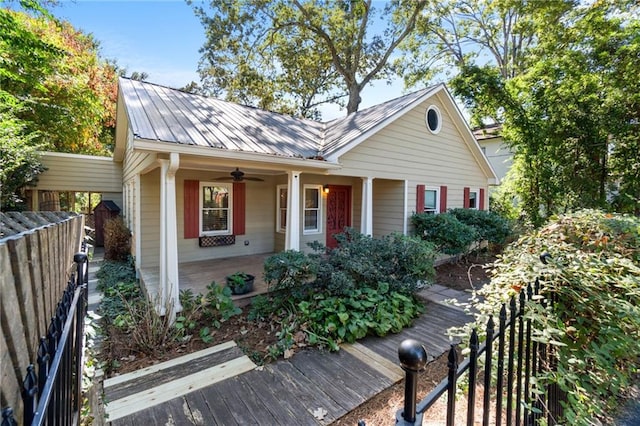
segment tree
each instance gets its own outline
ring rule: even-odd
[[[629,1],[608,2],[598,1],[576,5],[565,1],[549,2],[502,1],[486,3],[455,2],[456,8],[449,8],[452,23],[440,31],[450,38],[440,37],[441,43],[428,45],[439,31],[419,22],[417,27],[432,30],[431,37],[417,38],[428,47],[438,47],[459,72],[450,83],[471,111],[474,124],[479,125],[488,117],[503,124],[503,135],[515,154],[514,179],[525,213],[534,224],[540,224],[551,214],[581,207],[608,207],[612,195],[616,194],[614,207],[638,211],[638,155],[639,146],[638,127],[632,125],[637,118],[638,105],[637,84],[633,79],[640,71],[639,55],[637,5]],[[487,64],[478,64],[479,52],[491,52]],[[476,54],[466,53],[472,44]]]
[[[0,121],[0,151],[3,167],[0,173],[1,209],[21,209],[21,189],[36,180],[43,168],[38,157],[38,152],[46,149],[72,153],[108,154],[113,145],[115,122],[115,103],[117,92],[115,68],[98,57],[98,45],[92,37],[75,30],[70,24],[57,22],[37,1],[25,0],[19,2],[24,12],[18,12],[5,8],[0,9]]]
[[[16,78],[9,78],[2,82],[5,90],[23,99],[26,108],[18,115],[28,123],[28,130],[39,132],[39,138],[47,143],[53,151],[105,155],[112,149],[115,124],[115,103],[117,95],[117,83],[115,69],[108,63],[100,59],[98,53],[98,44],[91,36],[76,30],[67,22],[60,22],[44,16],[35,16],[25,13],[8,11],[16,22],[33,36],[57,50],[59,54],[50,64],[50,71],[39,75],[34,85],[31,80]],[[19,67],[30,73],[39,66],[35,59],[24,58]],[[7,55],[13,61],[15,51],[11,46]]]
[[[361,92],[372,80],[389,78],[395,73],[389,58],[398,46],[413,30],[417,18],[427,1],[392,2],[380,9],[374,8],[372,0],[323,2],[310,0],[246,1],[237,0],[221,2],[212,1],[207,9],[194,5],[194,10],[205,28],[207,37],[199,70],[206,89],[216,95],[225,95],[228,99],[264,108],[290,112],[307,117],[318,117],[317,105],[327,102],[338,103],[342,97],[347,96],[347,113],[356,112],[361,101]],[[377,25],[385,27],[377,31]]]

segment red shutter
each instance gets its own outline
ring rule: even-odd
[[[440,201],[439,212],[441,213],[445,213],[447,209],[447,186],[442,185],[444,186],[440,186]]]
[[[246,199],[246,188],[244,183],[240,182],[233,182],[233,235],[245,235],[245,221]]]
[[[195,180],[184,180],[184,239],[199,238],[199,181]]]
[[[479,191],[479,210],[484,210],[485,206],[485,190],[482,188],[480,188]]]
[[[419,213],[424,213],[425,205],[425,185],[417,185],[416,190],[416,213],[421,214]]]
[[[470,188],[468,187],[464,187],[463,194],[463,208],[467,209],[470,205]]]

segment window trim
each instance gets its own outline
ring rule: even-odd
[[[287,202],[289,197],[288,190],[288,185],[282,184],[276,186],[276,232],[282,233],[286,233],[286,223],[283,227],[281,221],[281,211],[284,210],[286,216],[288,207],[287,205],[283,206],[280,205],[280,194],[282,189],[287,190]]]
[[[433,212],[433,214],[439,214],[440,212],[440,199],[441,195],[440,192],[440,187],[432,186],[426,186],[426,184],[424,190],[425,192],[423,213],[431,213],[427,211],[427,201],[426,192],[429,191],[435,191],[436,193],[435,208]]]
[[[304,184],[303,187],[303,204],[302,221],[303,235],[321,234],[322,232],[323,203],[322,190],[322,185],[310,184]],[[305,229],[305,214],[307,210],[317,210],[317,224],[316,228],[312,229]],[[318,208],[306,208],[306,200],[307,196],[306,191],[308,189],[316,189],[318,196]]]
[[[198,220],[199,224],[199,232],[200,236],[229,235],[233,235],[233,184],[228,182],[216,182],[200,181],[199,184],[199,193],[198,191],[199,207],[198,212],[199,216]],[[203,187],[212,187],[213,186],[223,187],[227,189],[229,195],[228,206],[227,208],[228,212],[227,230],[219,231],[203,231],[203,213],[204,209],[203,204]]]
[[[442,127],[442,115],[439,109],[436,105],[430,105],[427,109],[425,113],[425,123],[428,130],[433,134],[437,134],[441,131]],[[429,112],[433,110],[436,114],[437,120],[437,125],[435,129],[431,129],[430,125],[429,124]]]

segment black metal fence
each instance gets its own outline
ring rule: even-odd
[[[549,386],[544,389],[534,386],[530,379],[555,368],[553,346],[537,342],[532,336],[532,321],[524,316],[528,300],[543,304],[548,303],[544,298],[538,298],[540,291],[540,280],[520,291],[518,298],[512,297],[508,304],[503,304],[499,314],[497,331],[492,316],[486,324],[486,340],[480,345],[477,331],[473,330],[469,343],[469,356],[459,365],[456,348],[453,344],[448,354],[448,377],[440,383],[420,402],[416,402],[416,386],[418,373],[426,364],[427,355],[423,346],[415,340],[404,340],[399,349],[399,356],[402,368],[406,371],[404,408],[399,410],[396,416],[396,425],[421,425],[424,413],[446,392],[447,396],[446,425],[451,426],[455,425],[457,380],[468,371],[468,383],[466,417],[466,425],[474,426],[476,404],[482,405],[482,425],[538,425],[544,419],[548,425],[556,425],[562,414],[561,402],[565,397],[557,387]],[[479,378],[478,362],[484,354],[484,374]],[[484,393],[481,401],[477,401],[478,382],[482,383]],[[494,364],[494,350],[498,352]]]
[[[23,425],[64,425],[79,424],[80,410],[82,404],[81,393],[84,326],[84,318],[86,314],[87,301],[88,259],[86,253],[78,253],[73,257],[77,267],[70,279],[62,297],[57,306],[56,313],[52,318],[46,336],[40,339],[37,358],[37,371],[33,364],[28,367],[23,384],[22,396],[23,404]],[[9,426],[19,424],[13,415],[13,410],[9,407],[2,410],[2,426]]]

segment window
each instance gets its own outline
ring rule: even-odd
[[[200,185],[200,231],[202,235],[212,235],[231,234],[232,202],[232,184],[202,182]]]
[[[287,216],[288,194],[288,189],[286,185],[277,185],[277,215],[276,232],[286,232]]]
[[[321,201],[322,185],[304,185],[304,234],[321,233]]]
[[[427,108],[425,119],[427,126],[431,133],[436,134],[441,130],[441,115],[439,110],[436,106],[432,105]]]
[[[435,188],[426,188],[425,193],[424,212],[431,214],[437,214],[439,211],[440,200],[440,196],[439,189]]]
[[[478,195],[478,191],[470,191],[469,194],[469,209],[478,209],[479,205]]]

